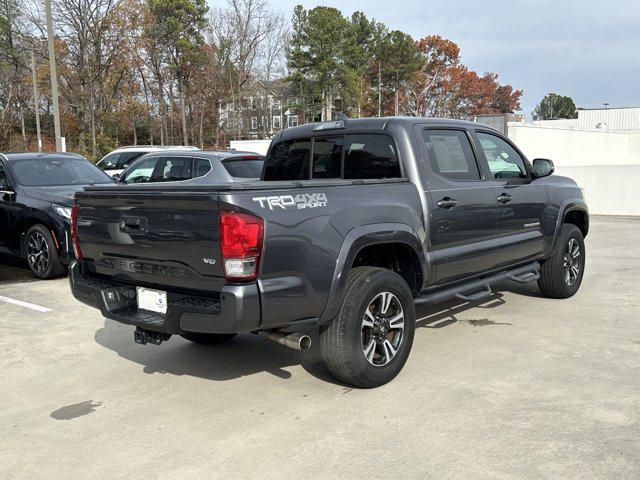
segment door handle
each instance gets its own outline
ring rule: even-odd
[[[437,202],[437,206],[444,209],[451,209],[457,206],[458,201],[454,198],[448,197],[444,197],[444,198]]]
[[[502,193],[497,199],[501,204],[505,204],[510,202],[513,198],[511,195],[504,193]]]

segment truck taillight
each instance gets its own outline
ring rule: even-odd
[[[80,261],[83,260],[82,252],[80,247],[77,228],[77,215],[78,207],[77,203],[74,203],[71,214],[71,232],[73,248],[76,259]]]
[[[237,212],[221,212],[219,226],[219,241],[225,277],[230,280],[253,280],[257,277],[260,258],[262,251],[264,227],[263,219],[249,214]]]

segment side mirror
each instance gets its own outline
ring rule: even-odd
[[[120,178],[121,174],[117,173],[116,173],[112,175],[112,178],[116,180],[117,182]]]
[[[540,178],[548,176],[553,174],[555,168],[553,161],[547,159],[539,158],[533,160],[533,169],[535,178]]]

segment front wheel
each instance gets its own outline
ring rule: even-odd
[[[66,271],[66,267],[62,264],[58,255],[54,241],[50,232],[43,225],[33,225],[27,232],[25,240],[25,247],[26,259],[30,269],[35,277],[41,279],[51,279],[63,275]]]
[[[404,279],[391,270],[373,267],[357,267],[350,272],[347,282],[345,297],[338,316],[321,332],[320,343],[323,358],[331,373],[338,379],[346,383],[365,388],[377,387],[387,383],[397,376],[408,358],[413,342],[415,326],[415,311],[412,293]]]
[[[579,290],[584,273],[586,255],[583,234],[577,226],[570,224],[564,224],[551,257],[544,262],[540,270],[540,277],[538,281],[538,285],[542,293],[547,297],[564,299],[571,297]]]

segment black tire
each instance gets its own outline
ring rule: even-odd
[[[357,267],[350,272],[347,282],[345,296],[340,310],[333,322],[322,330],[320,336],[320,346],[323,358],[332,375],[341,381],[358,387],[371,388],[386,384],[398,375],[409,356],[413,341],[415,329],[415,310],[412,292],[403,278],[391,270],[373,267]],[[364,326],[366,311],[372,312],[376,315],[376,303],[384,300],[389,292],[394,297],[384,310],[392,309],[388,317],[376,317],[376,328]],[[396,315],[403,314],[404,327],[400,338],[398,331],[383,327]],[[396,342],[394,355],[387,355],[385,341]],[[370,345],[374,341],[373,353],[368,356],[365,352],[366,344]],[[389,357],[388,363],[382,363]],[[378,365],[373,364],[378,361]]]
[[[50,279],[62,276],[67,273],[67,267],[60,261],[53,238],[49,230],[42,225],[37,224],[31,227],[26,233],[24,246],[25,250],[25,258],[33,275],[39,279]]]
[[[551,257],[542,264],[538,284],[540,290],[546,297],[562,299],[571,297],[579,290],[584,273],[586,254],[583,235],[577,226],[570,224],[564,224]],[[577,255],[568,252],[570,245],[578,247]],[[577,267],[577,273],[572,268]],[[575,252],[574,248],[570,249]]]
[[[185,333],[181,335],[185,339],[198,344],[205,345],[214,345],[223,343],[235,337],[236,335],[235,333],[229,334],[217,334],[195,333]]]

